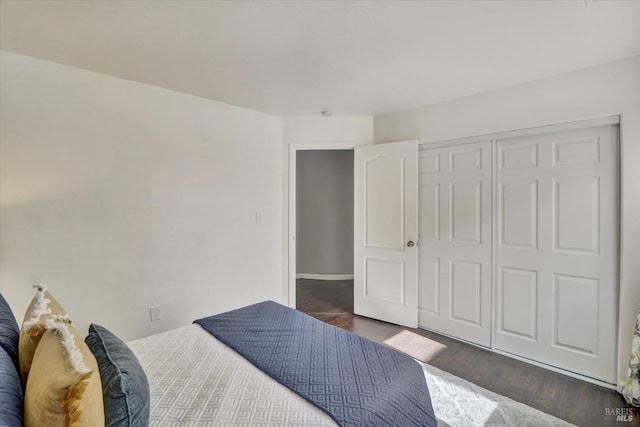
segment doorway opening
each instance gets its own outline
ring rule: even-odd
[[[327,147],[321,143],[312,146],[292,147],[290,154],[290,229],[289,267],[289,304],[304,312],[322,320],[326,317],[353,313],[353,166],[353,145],[344,145]]]

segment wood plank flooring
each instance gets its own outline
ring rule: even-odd
[[[617,392],[535,366],[425,330],[405,328],[359,316],[353,315],[353,281],[319,281],[299,279],[297,285],[297,309],[323,321],[381,343],[404,330],[414,332],[446,347],[433,356],[428,363],[487,389],[528,405],[579,426],[591,427],[624,426],[640,426],[640,410],[630,407]],[[634,415],[632,421],[616,421],[616,416],[608,413],[625,408],[632,410]]]

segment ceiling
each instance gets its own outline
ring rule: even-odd
[[[317,114],[325,108],[337,115],[377,115],[432,104],[569,71],[640,55],[640,1],[569,0],[563,1],[208,1],[198,0],[36,1],[0,0],[0,48],[10,51],[282,116]]]

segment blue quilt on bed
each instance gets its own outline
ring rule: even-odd
[[[267,301],[195,321],[219,340],[229,346],[267,374],[326,412],[341,426],[433,426],[437,424],[423,370],[417,362],[401,353],[359,336],[319,321],[305,314],[271,301]]]

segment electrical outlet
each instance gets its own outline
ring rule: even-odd
[[[262,215],[261,211],[256,211],[255,214],[255,220],[256,224],[261,224],[262,222]]]
[[[150,320],[152,321],[156,321],[160,319],[161,317],[161,312],[160,305],[150,306]]]

